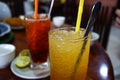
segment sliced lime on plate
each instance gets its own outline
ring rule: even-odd
[[[16,63],[15,63],[17,67],[22,68],[28,67],[30,63],[30,57],[28,56],[19,56],[16,61]]]
[[[29,66],[30,62],[29,50],[27,49],[23,49],[19,54],[15,64],[17,64],[15,65],[19,68],[24,68]]]
[[[19,56],[29,56],[29,50],[27,49],[22,50],[19,54]]]

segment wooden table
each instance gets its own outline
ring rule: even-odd
[[[113,72],[113,68],[111,64],[111,62],[108,56],[104,50],[99,43],[100,42],[96,42],[92,47],[91,45],[90,53],[89,64],[87,77],[90,78],[87,80],[114,80]],[[10,43],[15,45],[16,47],[16,56],[17,56],[19,52],[23,49],[27,48],[26,38],[25,35],[25,31],[23,30],[17,30],[19,31],[14,31],[14,37],[13,41],[10,42]],[[0,80],[26,80],[21,78],[20,78],[14,75],[11,71],[9,67],[8,67],[4,69],[1,69],[0,72]],[[50,80],[48,76],[47,78],[41,79],[38,80]]]

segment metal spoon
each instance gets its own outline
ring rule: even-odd
[[[95,3],[92,9],[92,11],[89,19],[87,25],[86,30],[84,36],[85,37],[84,40],[82,47],[76,62],[74,69],[74,71],[71,77],[73,77],[70,79],[73,79],[74,75],[75,74],[79,64],[81,60],[81,58],[83,54],[84,50],[86,46],[87,41],[86,38],[88,35],[93,25],[100,10],[101,6],[101,1],[100,3],[99,1]]]
[[[92,11],[89,19],[87,24],[86,31],[85,32],[84,37],[88,36],[88,34],[90,31],[94,23],[99,12],[101,7],[101,2],[99,1],[95,3],[92,9]]]
[[[83,47],[82,45],[81,52],[78,59],[82,56],[84,50],[87,42],[86,38],[91,30],[91,28],[92,28],[98,14],[100,10],[101,6],[101,2],[99,1],[95,3],[92,9],[92,11],[89,19],[87,25],[86,30],[84,36],[85,39],[84,40]],[[80,61],[79,59],[78,63]]]
[[[88,35],[93,25],[98,14],[100,10],[101,6],[101,1],[100,3],[99,1],[95,3],[92,9],[92,11],[89,19],[87,25],[86,30],[84,36],[85,37],[83,45],[81,49],[81,51],[78,57],[77,63],[78,62],[79,62],[81,57],[83,54],[83,52],[86,46],[87,41],[86,38]]]

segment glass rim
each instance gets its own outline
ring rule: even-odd
[[[64,30],[71,29],[69,30],[73,29],[75,32],[75,27],[70,27],[66,26],[68,27],[64,26],[66,27],[55,28],[50,30],[49,33],[54,30]],[[73,41],[83,40],[87,40],[88,36],[83,37],[85,36],[81,37],[79,37],[75,39],[70,38],[72,39],[68,39],[68,40]],[[83,28],[81,28],[79,29],[85,31],[85,29]]]
[[[34,14],[31,14],[25,15],[25,20],[28,21],[43,21],[50,20],[50,18],[49,18],[47,13],[42,13],[38,14],[38,16],[42,15],[46,17],[45,18],[41,18],[39,17],[38,19],[34,19]]]

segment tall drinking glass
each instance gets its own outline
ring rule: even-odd
[[[31,66],[30,64],[31,69],[38,69],[43,71],[49,68],[48,62],[47,62],[49,50],[48,52],[48,32],[50,29],[50,19],[49,19],[47,14],[39,14],[39,18],[38,19],[34,19],[34,16],[32,15],[27,15],[25,19],[26,28],[26,32],[28,47],[30,52],[31,62]]]
[[[83,37],[85,31],[84,29],[80,29],[78,33],[75,33],[75,28],[73,27],[71,27],[67,26],[69,27],[64,27],[50,30],[49,35],[49,45],[50,61],[51,80],[86,80],[86,76],[88,65],[89,54],[90,42],[90,35],[87,37]]]

